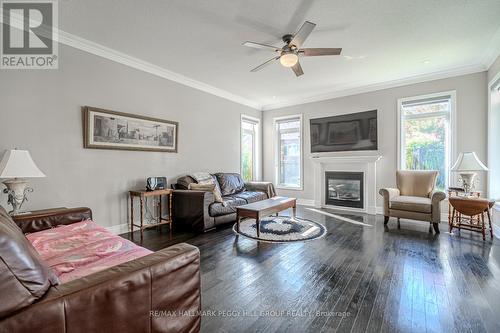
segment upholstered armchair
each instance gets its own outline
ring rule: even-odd
[[[384,225],[388,223],[390,217],[398,217],[398,227],[400,218],[419,220],[430,222],[436,233],[439,233],[439,224],[441,216],[440,207],[440,202],[446,198],[445,192],[436,191],[435,187],[438,171],[407,171],[399,170],[396,176],[397,184],[397,188],[382,188],[378,193],[384,197]],[[429,230],[431,231],[430,225]]]

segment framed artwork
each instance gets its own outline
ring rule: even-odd
[[[84,141],[84,148],[149,151],[166,152],[177,152],[178,122],[125,113],[107,110],[87,106],[83,107]]]

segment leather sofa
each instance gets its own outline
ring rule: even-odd
[[[439,233],[439,224],[441,216],[440,202],[446,198],[445,192],[436,190],[435,186],[438,175],[438,171],[426,171],[398,170],[396,176],[397,188],[384,188],[380,189],[379,194],[383,196],[384,202],[384,225],[388,223],[390,217],[396,217],[398,220],[398,227],[400,218],[419,220],[429,222],[437,233]],[[430,232],[432,230],[429,225]]]
[[[198,332],[200,328],[200,275],[199,270],[200,260],[198,248],[186,244],[179,244],[162,250],[65,283],[58,284],[57,278],[38,254],[24,234],[91,219],[92,213],[89,208],[67,209],[54,214],[40,215],[33,218],[18,218],[15,223],[0,205],[0,332],[34,332],[41,333],[86,332]]]
[[[236,221],[236,207],[250,203],[267,199],[276,195],[273,184],[269,182],[244,182],[240,175],[236,173],[214,173],[212,177],[216,186],[220,190],[223,202],[216,202],[214,194],[207,191],[189,190],[189,184],[196,183],[196,180],[189,176],[178,177],[177,184],[173,185],[173,218],[175,226],[183,226],[191,231],[200,232],[208,231],[220,225]]]

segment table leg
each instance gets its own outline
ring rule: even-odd
[[[144,213],[144,199],[141,195],[140,200],[140,225],[141,231],[140,229],[141,239],[141,243],[143,239],[143,231]]]
[[[454,222],[455,224],[455,213],[456,213],[454,208],[452,206],[451,211],[451,219],[449,221],[449,231],[451,234],[453,227]]]
[[[256,227],[257,237],[260,238],[260,216],[257,216],[256,221]]]
[[[491,218],[491,214],[489,209],[487,209],[487,214],[490,230],[490,234],[492,240],[493,238],[493,227]]]
[[[451,226],[453,218],[453,210],[452,205],[451,205],[448,200],[448,218],[449,228],[449,232],[451,232]],[[448,194],[449,198],[451,196],[451,192],[449,190]]]
[[[295,202],[292,208],[292,215],[293,213],[292,218],[293,219],[297,218],[296,217],[296,204]]]
[[[484,216],[484,212],[482,213],[478,216],[478,218],[481,222],[481,227],[482,231],[483,241],[485,241],[485,229]]]
[[[239,233],[240,231],[240,224],[241,218],[238,214],[237,219],[236,231]]]
[[[160,194],[158,197],[158,207],[157,205],[158,211],[158,223],[161,223],[162,221],[162,197]],[[162,225],[158,225],[158,230],[161,234],[161,229]]]
[[[133,233],[134,215],[134,211],[133,206],[134,200],[134,196],[130,196],[130,231],[132,239],[133,237]]]

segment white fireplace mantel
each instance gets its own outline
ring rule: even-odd
[[[363,212],[370,214],[376,214],[376,163],[383,157],[380,155],[331,155],[329,156],[312,156],[311,160],[314,164],[314,182],[315,186],[314,197],[315,206],[320,208],[325,207],[354,211]],[[350,172],[363,172],[364,176],[364,209],[327,205],[325,203],[325,171]]]

